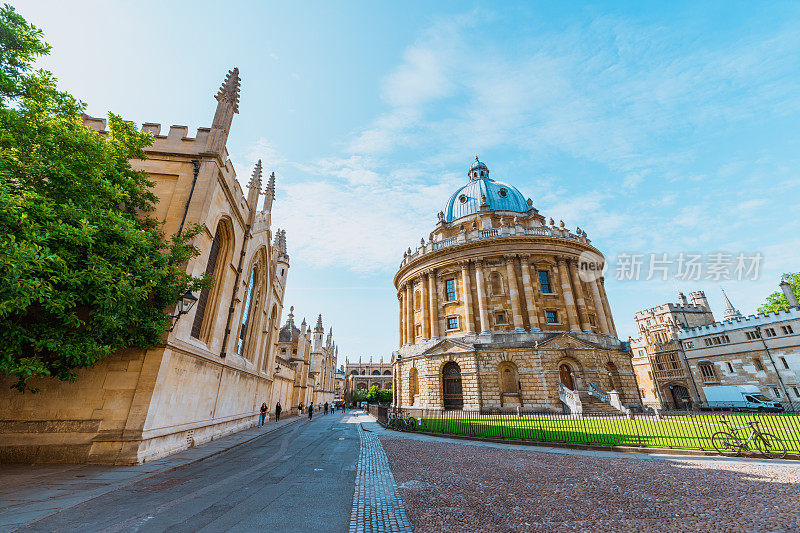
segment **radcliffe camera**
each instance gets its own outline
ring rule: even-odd
[[[715,1],[656,4],[521,2],[490,3],[250,2],[217,5],[147,1],[127,4],[13,0],[0,10],[0,531],[206,531],[398,533],[479,532],[800,531],[797,504],[800,482],[800,222],[792,214],[800,189],[796,126],[800,121],[800,4],[769,1],[755,5]]]

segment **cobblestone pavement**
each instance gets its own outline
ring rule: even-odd
[[[379,439],[375,434],[359,426],[360,449],[349,531],[355,533],[411,532],[412,528],[399,495],[386,455]]]
[[[528,531],[582,532],[609,531],[726,531],[800,531],[800,465],[794,464],[683,458],[620,458],[525,451],[450,442],[437,442],[382,436],[381,441],[415,531],[489,532]]]

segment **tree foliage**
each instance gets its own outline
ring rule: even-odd
[[[372,385],[368,390],[364,389],[360,389],[353,391],[350,401],[354,402],[358,404],[364,401],[371,403],[391,403],[393,399],[393,393],[391,388],[387,389],[381,389],[376,385]]]
[[[63,380],[73,380],[77,369],[93,366],[114,351],[131,346],[146,348],[157,344],[171,324],[170,310],[186,290],[198,290],[210,282],[186,275],[184,265],[196,252],[186,244],[202,228],[194,226],[180,237],[166,240],[159,222],[148,215],[158,201],[145,174],[131,169],[129,159],[144,158],[143,149],[152,142],[152,137],[110,113],[108,135],[102,136],[83,127],[80,115],[85,106],[69,94],[58,90],[53,76],[45,70],[33,71],[32,64],[38,57],[49,53],[50,47],[42,39],[42,33],[7,5],[0,9],[0,347],[0,373],[17,378],[13,386],[24,393],[31,378],[50,376]]]
[[[757,309],[760,313],[766,313],[771,311],[788,310],[789,306],[788,300],[782,291],[777,291],[767,296],[765,303]],[[785,281],[789,283],[795,295],[800,299],[800,272],[796,273],[784,273],[781,278],[781,281]]]

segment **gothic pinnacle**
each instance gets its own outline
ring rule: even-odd
[[[236,67],[227,73],[226,77],[215,97],[219,102],[225,101],[232,104],[234,113],[238,113],[238,107],[241,81],[239,77],[239,72],[238,67]]]
[[[265,190],[265,195],[270,195],[273,199],[275,196],[275,174],[273,171],[270,175],[267,186]]]
[[[250,180],[247,186],[250,188],[260,189],[262,181],[262,163],[260,159],[259,159],[256,164],[254,169]]]

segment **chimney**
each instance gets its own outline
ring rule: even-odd
[[[794,293],[791,286],[786,280],[780,282],[780,287],[784,294],[791,309],[793,307],[795,308],[800,307],[797,297]]]

